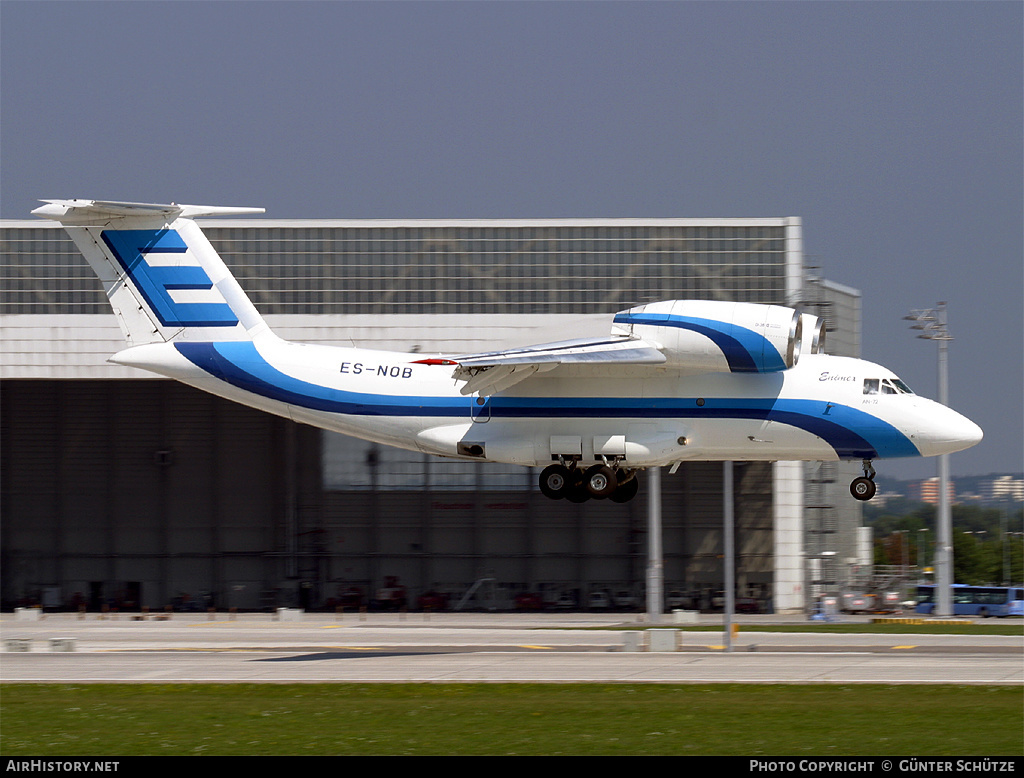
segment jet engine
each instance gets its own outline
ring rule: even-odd
[[[612,333],[643,340],[659,349],[666,357],[665,367],[674,366],[706,372],[770,373],[785,370],[795,365],[804,347],[818,352],[823,344],[823,331],[817,318],[783,306],[714,301],[674,300],[641,305],[615,314]]]

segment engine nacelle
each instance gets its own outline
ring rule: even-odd
[[[795,365],[803,348],[808,347],[812,352],[821,348],[823,331],[816,318],[783,306],[714,301],[676,300],[647,304],[620,312],[614,317],[613,334],[628,334],[658,346],[668,359],[666,365],[708,372],[747,372],[766,373],[782,371]]]
[[[808,354],[819,354],[824,353],[826,335],[825,322],[824,320],[810,314],[801,314],[803,340],[801,353]]]

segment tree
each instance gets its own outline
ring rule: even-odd
[[[955,504],[952,508],[954,571],[954,582],[968,584],[1024,583],[1024,510],[1010,511],[1002,508]],[[883,508],[865,512],[865,523],[872,528],[874,536],[874,563],[880,565],[916,564],[920,560],[930,560],[933,556],[931,545],[935,540],[936,508],[932,505],[902,501],[891,506],[894,510]],[[917,547],[924,540],[925,549]]]

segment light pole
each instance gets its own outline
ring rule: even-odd
[[[648,484],[648,558],[646,574],[646,597],[649,623],[660,623],[663,610],[664,568],[662,542],[661,472],[660,467],[647,468]]]
[[[936,595],[934,615],[942,617],[952,616],[952,598],[951,594],[953,559],[950,502],[948,493],[949,479],[949,454],[942,454],[939,458],[939,505],[935,551]],[[939,351],[939,403],[948,406],[948,344],[953,338],[948,334],[945,302],[939,302],[935,309],[914,309],[903,319],[915,322],[910,329],[920,330],[919,338],[938,341]]]

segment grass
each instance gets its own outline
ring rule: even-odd
[[[0,754],[7,756],[258,755],[739,755],[748,756],[1023,755],[1024,693],[1020,687],[937,685],[766,685],[744,684],[674,685],[551,684],[76,684],[6,684],[0,688]]]

